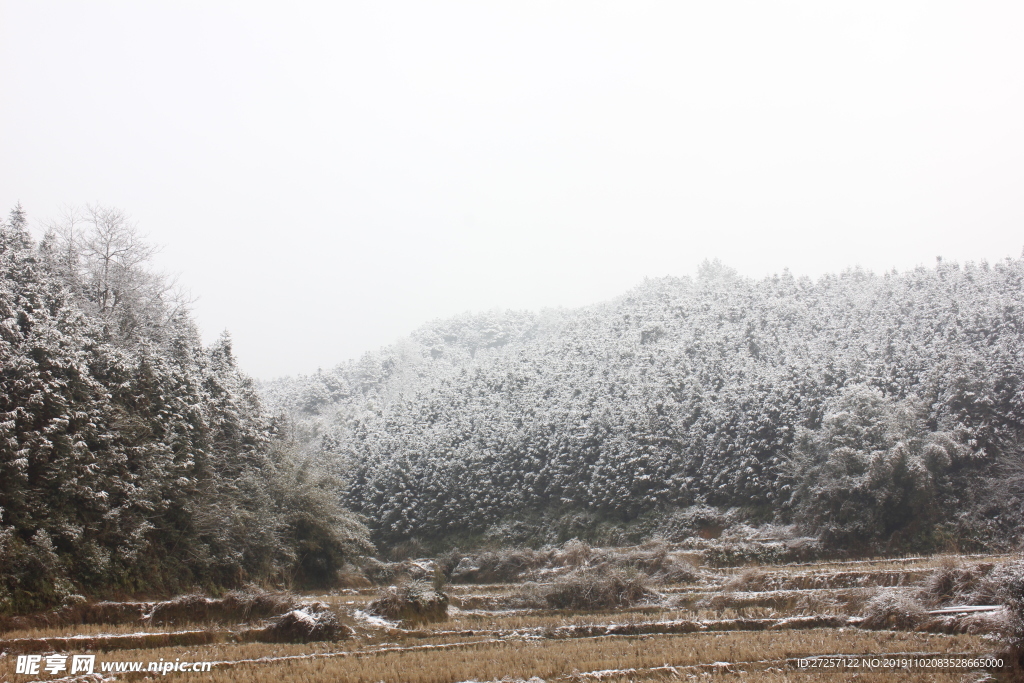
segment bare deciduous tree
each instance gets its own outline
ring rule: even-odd
[[[107,322],[107,331],[123,339],[134,337],[144,329],[150,334],[156,333],[194,300],[177,286],[176,278],[152,272],[146,267],[158,250],[138,230],[137,225],[123,210],[97,205],[88,205],[83,209],[76,207],[65,207],[60,218],[48,224],[48,235],[52,245],[55,264],[69,286],[93,306],[96,313]]]

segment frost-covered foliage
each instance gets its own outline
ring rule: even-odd
[[[951,605],[983,605],[996,604],[1002,583],[1003,567],[993,575],[994,563],[969,563],[946,556],[926,580],[919,596],[931,607],[943,607]]]
[[[212,623],[235,624],[281,615],[295,607],[300,602],[297,595],[287,592],[274,592],[265,590],[255,586],[248,586],[243,589],[231,591],[221,598],[211,598],[196,593],[179,596],[166,601],[156,603],[143,618],[150,624],[163,625],[177,625],[201,623]]]
[[[580,610],[610,609],[630,606],[642,601],[656,599],[658,595],[648,588],[646,575],[634,569],[609,569],[602,570],[585,568],[560,576],[550,583],[541,585],[531,583],[523,584],[514,598],[517,603],[525,606]]]
[[[173,590],[189,586],[232,586],[254,578],[322,582],[351,554],[368,550],[365,528],[340,506],[337,488],[324,487],[326,476],[298,462],[264,412],[253,382],[237,368],[228,335],[204,349],[194,323],[165,280],[144,269],[148,249],[119,212],[96,208],[84,222],[65,224],[35,245],[19,208],[0,227],[0,612],[21,611],[56,604],[76,592]]]
[[[736,507],[744,520],[791,522],[833,544],[890,549],[930,545],[1013,545],[1023,528],[1000,525],[1024,487],[994,495],[996,467],[1024,426],[1024,260],[1008,260],[991,265],[941,263],[934,268],[875,275],[857,269],[812,280],[784,274],[754,281],[710,265],[696,278],[652,279],[616,301],[583,309],[532,314],[495,312],[432,323],[396,345],[316,375],[276,381],[261,387],[272,409],[290,415],[309,450],[351,472],[344,500],[370,519],[376,540],[389,545],[416,539],[469,544],[500,537],[535,546],[576,537],[607,544],[622,525],[656,525],[679,509],[705,510],[704,519],[687,520],[695,533],[718,534],[714,511]]]
[[[414,581],[381,589],[376,599],[370,603],[369,610],[373,613],[388,619],[399,620],[414,624],[446,620],[449,601],[448,595],[426,583],[421,581]]]
[[[454,583],[509,583],[527,580],[545,580],[580,569],[605,573],[624,570],[638,572],[654,582],[679,583],[697,581],[699,574],[690,561],[669,550],[665,543],[655,542],[632,548],[594,548],[573,538],[560,548],[547,548],[540,550],[516,548],[468,553],[453,550],[438,559],[438,566]]]
[[[1007,643],[1007,654],[1013,661],[1018,675],[1024,676],[1024,560],[1006,564],[994,577],[998,583],[997,597],[998,601],[1005,605],[1007,610],[1007,621],[1005,635]]]
[[[266,642],[302,642],[335,641],[352,636],[352,630],[340,622],[336,613],[323,602],[313,602],[292,610],[275,619],[273,623],[259,633],[259,640]]]
[[[912,630],[923,622],[926,618],[926,613],[919,601],[905,591],[896,589],[883,589],[868,601],[863,611],[864,620],[860,623],[862,627],[872,629],[885,629]]]
[[[945,432],[928,432],[924,426],[925,413],[920,405],[908,400],[897,403],[888,400],[878,389],[856,385],[845,389],[828,405],[819,430],[798,428],[791,478],[798,482],[793,501],[797,520],[806,531],[818,533],[826,544],[849,548],[907,547],[911,545],[935,545],[929,536],[942,515],[938,508],[937,483],[953,464],[968,457],[969,451]]]

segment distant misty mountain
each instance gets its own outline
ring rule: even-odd
[[[686,533],[687,519],[731,508],[731,518],[790,524],[835,546],[851,549],[911,549],[954,543],[964,546],[1007,546],[1019,541],[1024,477],[1020,439],[1024,422],[1024,261],[1008,259],[992,265],[940,262],[935,268],[877,275],[856,269],[814,280],[784,274],[758,280],[741,277],[717,263],[704,263],[697,277],[651,279],[615,301],[580,309],[467,315],[428,324],[394,345],[328,371],[264,383],[260,391],[269,410],[285,417],[301,447],[344,479],[344,504],[364,515],[378,543],[474,544],[490,540],[537,545],[576,536],[601,541]]]

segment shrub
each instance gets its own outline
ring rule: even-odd
[[[966,604],[990,604],[995,596],[993,590],[985,585],[985,579],[995,565],[989,563],[969,564],[948,557],[943,559],[939,565],[926,580],[920,596],[928,606],[937,606],[957,603]]]
[[[435,593],[442,594],[443,590],[447,583],[447,576],[441,566],[435,563],[431,580],[432,587]]]
[[[978,631],[999,633],[1006,645],[1003,655],[1010,663],[1010,677],[1006,680],[1024,680],[1024,560],[1018,560],[995,567],[990,564],[977,565],[985,572],[973,587],[968,602],[975,604],[1000,604],[1006,607],[1005,612],[998,614],[976,615],[979,620]],[[968,624],[968,633],[974,624]]]
[[[925,431],[923,406],[909,399],[899,403],[868,385],[848,385],[828,408],[818,431],[798,430],[790,470],[796,484],[792,501],[796,520],[804,532],[816,534],[827,547],[863,550],[926,547],[934,543],[933,532],[942,515],[936,500],[936,482],[965,450],[945,433]]]
[[[763,570],[756,568],[749,568],[726,581],[723,585],[723,589],[727,591],[762,591],[770,589],[767,582],[772,576]]]
[[[429,584],[422,582],[411,582],[398,586],[391,586],[381,590],[377,599],[370,603],[369,610],[374,613],[385,618],[413,623],[422,623],[447,620],[448,596],[442,592],[433,590]]]
[[[322,602],[315,602],[290,611],[280,617],[272,624],[260,632],[259,640],[266,642],[296,642],[333,641],[353,635],[351,630],[339,622],[337,615]]]
[[[520,609],[526,609],[545,608],[549,606],[546,597],[546,586],[530,581],[518,585],[513,592],[509,595],[507,600],[503,607],[508,607]]]
[[[453,581],[468,583],[505,583],[521,580],[526,572],[543,566],[551,560],[552,553],[519,548],[487,552],[476,555],[461,556],[459,561],[450,573]]]
[[[392,561],[399,562],[425,556],[427,553],[425,546],[417,538],[411,538],[398,543],[392,546],[388,551],[388,556]]]
[[[992,573],[993,582],[997,585],[996,595],[998,602],[1006,606],[1008,614],[1008,626],[1007,641],[1019,656],[1024,650],[1024,560],[1019,560],[1004,565]]]
[[[435,562],[450,579],[454,571],[459,565],[465,556],[456,546],[448,551],[439,555],[435,558]]]
[[[822,556],[821,547],[817,541],[812,539],[802,539],[791,542],[774,542],[755,541],[751,542],[715,541],[702,551],[704,564],[713,567],[734,567],[752,564],[757,565],[783,564],[790,562],[807,561]]]
[[[148,616],[148,620],[154,624],[217,623],[241,623],[282,614],[296,606],[298,599],[295,595],[284,592],[269,592],[253,586],[244,590],[232,591],[220,599],[209,598],[199,594],[184,595],[155,605]]]
[[[695,583],[701,579],[701,574],[692,564],[684,559],[678,558],[673,558],[670,562],[665,564],[661,569],[660,572],[652,577],[660,582],[672,584],[679,583]]]
[[[625,569],[606,572],[591,570],[578,570],[561,577],[551,584],[542,588],[542,594],[548,606],[557,609],[576,609],[580,610],[607,609],[629,606],[657,595],[647,588],[644,575],[634,570]]]
[[[698,504],[689,507],[679,512],[674,516],[679,529],[677,533],[685,537],[694,535],[707,539],[718,538],[729,524],[728,516],[716,508],[703,504]]]
[[[652,575],[663,569],[671,561],[665,544],[660,542],[650,542],[639,548],[621,549],[587,549],[585,562],[591,566],[600,569],[623,568],[633,568],[648,575]],[[569,566],[580,566],[581,562],[564,550],[561,556]]]
[[[453,581],[468,583],[476,581],[480,575],[482,568],[478,557],[472,556],[465,556],[460,558],[459,562],[451,570],[450,575]]]
[[[496,553],[495,564],[488,580],[503,582],[520,579],[524,573],[543,566],[550,561],[551,553],[547,552],[528,549],[510,549]]]
[[[922,605],[915,599],[904,592],[896,590],[882,590],[866,604],[863,613],[864,619],[861,623],[862,627],[870,629],[883,629],[912,630],[921,624],[926,618],[926,613]]]
[[[360,568],[352,564],[346,564],[337,573],[336,584],[338,588],[366,588],[373,585],[370,580]]]
[[[562,548],[556,555],[556,559],[562,564],[569,566],[578,567],[587,563],[592,555],[592,549],[590,545],[586,543],[574,538],[563,544]]]
[[[362,560],[361,567],[362,571],[369,580],[375,584],[388,584],[394,582],[400,574],[402,570],[402,563],[398,562],[383,562],[371,557],[367,557]]]

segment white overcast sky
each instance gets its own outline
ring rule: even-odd
[[[101,203],[126,210],[162,249],[158,263],[199,296],[194,311],[208,341],[228,328],[244,369],[258,377],[314,372],[389,343],[428,320],[474,310],[575,306],[613,298],[650,276],[693,274],[700,260],[716,257],[744,274],[758,276],[783,270],[815,276],[859,264],[875,271],[934,264],[936,255],[959,261],[1019,257],[1024,241],[1024,2],[779,1],[567,2],[215,2],[0,0],[0,210],[19,202],[41,224],[65,204]]]

